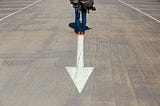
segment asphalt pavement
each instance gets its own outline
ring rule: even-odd
[[[87,15],[87,29],[84,38],[84,67],[94,67],[94,69],[87,81],[81,93],[79,93],[70,76],[65,67],[76,67],[77,51],[77,36],[74,31],[74,11],[70,6],[68,0],[39,0],[38,2],[35,0],[0,0],[0,106],[160,106],[160,29],[160,1],[150,0],[95,0],[96,12],[92,11]]]

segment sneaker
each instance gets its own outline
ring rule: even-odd
[[[79,34],[84,35],[85,35],[85,32],[82,32]]]
[[[82,33],[80,32],[76,32],[77,35],[80,35]]]

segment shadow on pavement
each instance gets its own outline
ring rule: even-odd
[[[75,34],[76,32],[76,27],[74,22],[71,23],[70,22],[68,26],[73,29],[74,29]],[[85,30],[89,30],[93,28],[89,28],[87,25],[85,29]]]

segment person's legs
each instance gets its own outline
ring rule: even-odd
[[[82,9],[82,25],[81,32],[84,33],[86,28],[87,17],[86,16],[86,10],[84,9]]]
[[[75,10],[75,19],[76,31],[77,33],[81,31],[80,28],[80,16],[78,8],[78,5],[76,5],[74,6]]]

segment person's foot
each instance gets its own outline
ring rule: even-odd
[[[82,33],[80,32],[76,32],[77,35],[80,35]]]
[[[84,35],[85,35],[85,32],[82,32],[79,34]]]

